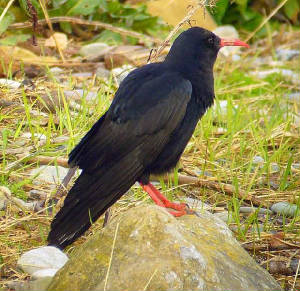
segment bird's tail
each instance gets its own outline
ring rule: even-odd
[[[53,245],[59,248],[63,249],[74,241],[86,231],[97,218],[101,215],[123,195],[135,182],[142,172],[142,167],[137,163],[133,164],[128,160],[131,158],[127,156],[117,163],[109,169],[96,170],[96,173],[87,173],[83,171],[69,192],[60,211],[56,215],[51,225],[51,230],[48,236],[49,245]]]

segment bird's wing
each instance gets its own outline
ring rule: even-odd
[[[112,205],[139,179],[146,169],[157,157],[168,141],[172,132],[183,119],[186,112],[187,105],[191,97],[192,89],[190,82],[173,73],[166,73],[154,78],[141,80],[137,79],[129,79],[116,95],[116,98],[107,112],[92,128],[70,155],[71,163],[80,166],[83,170],[65,199],[64,204],[53,220],[48,238],[49,243],[62,248],[69,244],[82,234],[91,224]],[[123,91],[127,86],[128,90]]]
[[[168,139],[173,130],[178,126],[185,114],[187,105],[191,97],[192,91],[192,85],[188,80],[184,79],[177,73],[169,72],[157,76],[142,74],[142,78],[138,78],[136,73],[132,77],[127,78],[116,94],[115,98],[106,114],[96,123],[82,140],[71,153],[69,161],[70,165],[77,165],[81,168],[88,171],[93,171],[101,165],[105,164],[109,165],[116,162],[137,148],[140,148],[140,155],[134,157],[137,159],[142,157],[144,165],[147,161],[141,156],[148,155],[157,156]]]

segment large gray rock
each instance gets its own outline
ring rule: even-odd
[[[281,290],[280,287],[267,271],[261,268],[235,240],[227,226],[219,219],[205,211],[200,213],[200,217],[189,215],[177,219],[158,206],[141,206],[130,209],[120,217],[115,219],[104,229],[96,234],[88,241],[77,249],[66,264],[55,276],[48,289],[52,291],[101,290],[121,291],[130,290],[190,290],[225,290],[243,290],[248,291]]]

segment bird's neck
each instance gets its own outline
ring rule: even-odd
[[[183,77],[191,82],[193,89],[193,96],[192,96],[201,107],[205,108],[205,110],[213,104],[215,96],[214,91],[214,83],[213,66],[201,66],[201,64],[194,64],[193,66],[189,65],[188,67],[180,66],[179,65],[178,69]]]

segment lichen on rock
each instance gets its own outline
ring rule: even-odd
[[[107,290],[115,291],[136,290],[194,290],[245,290],[249,291],[276,290],[282,290],[276,282],[267,272],[259,266],[237,242],[224,222],[205,211],[200,212],[200,217],[193,215],[187,215],[180,218],[175,218],[162,208],[155,206],[139,206],[131,209],[115,219],[104,229],[97,233],[88,241],[78,248],[64,267],[57,273],[48,289],[52,291]],[[116,238],[112,257],[111,259],[112,249],[115,234]],[[110,257],[112,262],[109,267]]]

